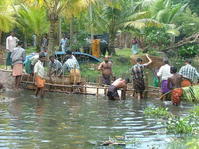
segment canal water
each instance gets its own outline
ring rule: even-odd
[[[0,148],[16,149],[14,148],[32,149],[88,149],[145,149],[149,148],[154,149],[158,148],[163,149],[168,148],[169,144],[177,138],[175,135],[169,135],[166,133],[165,124],[157,119],[145,116],[143,112],[146,107],[153,106],[163,106],[168,107],[173,114],[184,116],[192,107],[192,105],[183,105],[179,107],[172,106],[169,102],[162,102],[155,99],[141,100],[141,101],[129,99],[124,101],[108,101],[105,97],[101,97],[78,95],[70,95],[51,93],[46,94],[45,99],[38,99],[33,96],[33,92],[29,91],[23,91],[18,93],[8,92],[9,97],[16,98],[11,102],[4,102],[0,103]],[[116,145],[112,146],[100,146],[102,142],[114,138],[118,141],[125,142],[126,146],[120,146]]]

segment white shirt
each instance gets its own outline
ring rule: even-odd
[[[45,74],[45,70],[44,69],[43,64],[39,59],[38,62],[35,64],[34,69],[34,73],[42,78],[44,78]]]
[[[9,35],[6,39],[6,49],[10,51],[11,53],[13,51],[16,46],[18,41],[19,41],[17,38],[10,35],[10,37]]]
[[[161,80],[166,80],[170,77],[172,77],[172,74],[170,72],[170,68],[171,66],[167,64],[166,64],[162,66],[161,66],[157,74],[158,77],[161,77]]]

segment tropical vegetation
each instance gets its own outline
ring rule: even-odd
[[[70,39],[70,46],[72,50],[79,50],[86,45],[85,39],[89,38],[92,39],[94,35],[104,34],[108,35],[108,54],[110,55],[115,54],[115,48],[117,47],[116,40],[122,34],[130,35],[130,37],[125,36],[124,38],[131,40],[131,38],[135,37],[140,40],[142,48],[147,51],[155,50],[155,51],[164,49],[166,47],[171,46],[186,37],[188,37],[198,32],[199,24],[198,10],[196,6],[197,1],[191,0],[125,0],[47,0],[1,0],[0,5],[0,35],[8,32],[12,30],[20,31],[20,33],[26,43],[31,40],[33,34],[37,36],[37,49],[39,48],[39,44],[42,36],[47,33],[49,41],[48,48],[50,53],[53,53],[57,49],[62,33],[66,34]],[[186,53],[186,51],[192,51],[194,45],[183,45]],[[195,52],[191,52],[190,57],[195,56]],[[125,43],[122,48],[126,47]]]

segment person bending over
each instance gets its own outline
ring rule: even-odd
[[[120,78],[116,80],[109,86],[107,94],[109,100],[117,100],[122,99],[124,100],[126,95],[127,83],[129,83],[129,79],[127,77],[125,80],[121,78]],[[121,88],[123,88],[123,91],[121,97],[120,99],[118,92],[116,91]]]

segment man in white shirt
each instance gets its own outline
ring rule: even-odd
[[[11,57],[10,58],[12,52],[16,46],[18,41],[19,41],[15,36],[14,32],[11,32],[10,37],[9,35],[6,39],[6,46],[7,54],[6,65],[6,69],[7,67],[7,66],[11,66],[12,63],[10,62],[12,62]]]
[[[45,78],[45,72],[43,64],[46,59],[45,53],[43,52],[42,51],[39,55],[39,59],[35,65],[34,67],[35,83],[36,87],[37,87],[36,91],[36,95],[37,97],[40,92],[40,96],[43,97],[44,95],[44,91],[45,81],[44,76]]]
[[[169,92],[168,85],[168,78],[172,77],[172,74],[170,72],[171,65],[170,67],[169,62],[166,58],[164,61],[163,59],[164,64],[165,65],[161,66],[157,74],[158,78],[159,76],[161,80],[161,90],[162,94]]]

